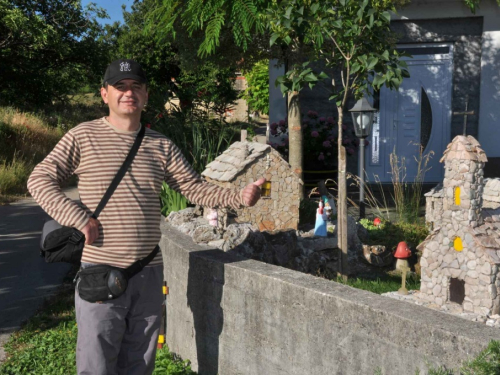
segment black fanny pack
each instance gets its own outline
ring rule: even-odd
[[[101,302],[117,298],[124,293],[128,285],[128,280],[141,271],[157,254],[159,250],[158,244],[153,251],[145,258],[138,260],[126,269],[105,265],[98,265],[82,268],[77,274],[75,278],[76,286],[79,295],[83,300],[94,303]]]
[[[83,233],[75,228],[60,225],[56,220],[50,220],[45,223],[42,232],[40,244],[40,255],[45,258],[45,261],[50,263],[55,262],[60,262],[79,263],[81,259],[85,242],[85,237]],[[145,127],[142,126],[127,156],[98,205],[92,216],[95,220],[99,216],[132,163],[142,142],[145,132]]]

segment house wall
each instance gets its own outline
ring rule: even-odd
[[[291,169],[290,165],[282,158],[277,151],[271,149],[269,153],[270,157],[268,169],[267,153],[249,166],[232,181],[224,183],[207,179],[208,181],[224,187],[241,189],[263,177],[265,177],[267,181],[271,181],[271,197],[263,197],[252,207],[247,207],[236,210],[237,216],[236,221],[242,223],[247,222],[257,225],[261,231],[265,230],[270,231],[286,229],[298,229],[299,217],[299,209],[300,201],[299,192],[302,187],[301,181]]]
[[[291,169],[288,163],[281,158],[276,150],[271,150],[270,155],[269,168],[266,169],[267,162],[266,157],[260,158],[257,162],[253,164],[242,174],[238,175],[234,182],[235,186],[242,188],[251,183],[257,180],[261,177],[265,177],[267,181],[271,181],[271,197],[262,197],[255,206],[237,210],[238,217],[237,222],[247,222],[256,223],[261,231],[267,230],[269,231],[285,229],[298,229],[300,197],[299,192],[302,187],[299,179]]]
[[[468,134],[478,137],[479,141],[489,157],[489,162],[485,169],[486,176],[500,176],[500,131],[498,130],[500,122],[500,9],[495,0],[482,0],[479,9],[474,16],[462,0],[412,0],[412,2],[392,17],[396,31],[402,31],[403,37],[410,35],[409,31],[422,31],[415,24],[425,24],[423,31],[416,40],[410,40],[406,38],[405,42],[427,42],[445,40],[453,42],[459,48],[454,50],[456,59],[453,86],[452,111],[463,111],[465,107],[465,95],[469,94],[469,110],[475,110],[477,114],[468,118]],[[442,28],[444,19],[455,19],[462,17],[463,21],[449,23],[454,32],[448,31],[437,39],[432,38],[437,35],[432,28]],[[449,140],[462,132],[463,116],[452,116],[452,128]],[[276,110],[278,103],[277,98],[270,108],[270,118],[274,121],[282,119],[281,112],[278,116]],[[324,106],[320,108],[309,108],[320,112],[321,116],[329,116],[332,110]],[[302,90],[300,99],[311,94],[309,90]],[[477,31],[478,18],[473,21],[473,17],[479,17],[482,25]],[[405,31],[402,25],[403,23],[411,26]],[[422,19],[427,22],[408,22]],[[310,99],[319,103],[313,94]],[[271,69],[271,75],[280,75]],[[350,170],[356,173],[356,168],[351,166]],[[465,62],[465,65],[459,66],[458,62]],[[459,35],[462,30],[466,36]],[[426,26],[433,26],[427,31]]]
[[[462,238],[463,250],[459,252],[454,249],[452,245],[454,236],[452,233],[453,229],[451,224],[445,225],[426,245],[420,260],[421,272],[421,281],[420,298],[437,304],[441,306],[449,302],[450,295],[449,287],[451,278],[456,278],[465,281],[465,297],[462,307],[465,312],[472,312],[483,315],[490,314],[498,314],[500,310],[500,295],[496,292],[500,286],[500,280],[498,276],[498,267],[491,264],[481,248],[476,245],[472,234],[465,230],[453,232]]]
[[[481,69],[479,81],[480,85],[480,98],[478,107],[469,107],[479,112],[478,139],[490,159],[489,168],[499,162],[490,158],[500,157],[500,149],[498,145],[500,141],[500,133],[497,128],[500,122],[500,9],[495,0],[485,0],[481,1],[479,10],[473,16],[462,0],[413,0],[410,5],[399,11],[398,15],[393,16],[393,20],[412,20],[444,18],[466,18],[476,16],[483,18],[483,23],[481,49]],[[453,103],[453,110],[459,107],[461,103]],[[469,50],[465,53],[474,53]],[[470,116],[471,121],[475,120]]]
[[[386,375],[414,374],[417,369],[427,374],[429,367],[445,366],[449,369],[458,369],[461,363],[485,348],[491,339],[500,340],[500,330],[420,306],[382,296],[288,269],[238,257],[232,253],[194,244],[190,238],[162,222],[162,239],[160,243],[164,260],[165,278],[170,290],[167,301],[166,341],[171,351],[191,360],[193,370],[203,375],[225,375],[332,374],[353,375],[382,373]]]
[[[270,68],[269,72],[269,105],[270,109],[269,118],[269,123],[277,122],[286,118],[287,116],[287,111],[286,100],[280,90],[280,88],[275,86],[276,79],[280,76],[284,75],[285,70],[283,65],[277,65],[279,60],[271,59],[269,64]]]

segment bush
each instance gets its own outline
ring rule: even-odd
[[[245,73],[245,77],[247,81],[247,88],[241,97],[246,100],[250,110],[259,112],[267,115],[269,112],[269,60],[265,60],[256,63],[251,70]]]
[[[369,235],[367,239],[363,242],[369,245],[383,245],[392,250],[395,250],[399,242],[406,241],[410,248],[414,248],[424,240],[428,236],[429,232],[425,224],[421,223],[392,222],[383,220],[380,225],[376,226],[373,223],[370,219],[362,219],[358,222],[368,230]]]
[[[15,159],[10,162],[4,161],[0,166],[0,195],[13,195],[26,193],[27,188],[26,187],[27,181],[34,166],[22,160]]]

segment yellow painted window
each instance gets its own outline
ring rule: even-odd
[[[456,237],[453,242],[454,249],[459,252],[463,250],[463,246],[462,241],[460,237]]]
[[[271,183],[270,181],[266,181],[262,186],[261,192],[261,196],[266,197],[270,197],[271,195]]]
[[[455,205],[459,206],[461,202],[460,199],[460,187],[456,187],[454,191],[454,199]]]

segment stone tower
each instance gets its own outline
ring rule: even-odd
[[[482,209],[482,195],[484,186],[483,175],[484,162],[487,162],[487,158],[478,141],[471,136],[456,136],[446,149],[441,160],[445,165],[445,174],[443,182],[443,213],[442,222],[443,226],[451,224],[455,232],[460,226],[474,228],[482,224],[481,207]]]

